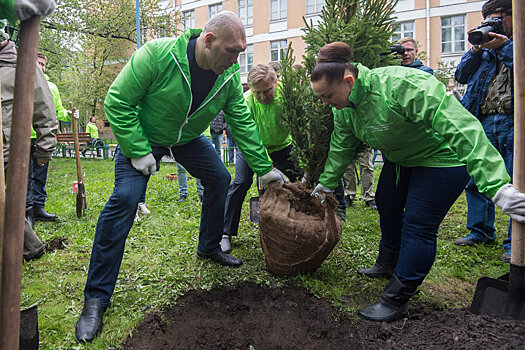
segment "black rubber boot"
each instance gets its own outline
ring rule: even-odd
[[[105,309],[101,305],[100,299],[96,298],[86,300],[83,309],[82,313],[76,324],[75,331],[75,335],[77,342],[92,342],[102,329],[102,316]]]
[[[55,221],[58,217],[54,214],[50,214],[45,211],[44,207],[40,206],[33,206],[33,217],[35,221]]]
[[[381,322],[390,322],[405,317],[407,314],[407,305],[410,298],[417,293],[417,286],[411,286],[404,284],[394,275],[384,290],[380,299],[377,303],[369,305],[359,311],[358,314],[362,317],[369,320]]]
[[[373,278],[391,278],[394,274],[395,269],[398,261],[399,255],[399,250],[393,250],[380,243],[379,248],[378,256],[376,262],[373,267],[358,270],[357,273]]]

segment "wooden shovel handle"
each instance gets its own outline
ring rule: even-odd
[[[514,60],[513,68],[514,72],[514,150],[513,181],[516,188],[525,194],[525,80],[525,23],[522,22],[525,15],[525,2],[521,0],[513,0],[513,7]],[[511,264],[519,266],[525,266],[525,224],[514,221],[512,225],[512,239]]]
[[[1,272],[0,315],[0,349],[19,349],[20,318],[20,294],[22,271],[24,231],[24,223],[29,163],[31,125],[33,115],[34,99],[34,90],[40,20],[40,16],[34,16],[25,21],[22,21],[19,39],[20,44],[17,57],[10,149],[10,164],[7,173],[6,206],[2,252]]]
[[[82,175],[79,146],[78,133],[78,121],[73,115],[76,110],[73,105],[71,101],[69,104],[69,108],[71,112],[71,119],[74,144],[76,163],[77,175],[77,179],[78,183],[82,183],[83,182]]]

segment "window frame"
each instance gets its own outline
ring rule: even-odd
[[[241,74],[248,74],[249,70],[253,67],[253,44],[248,44],[246,49],[245,51],[240,53],[239,56],[238,60]],[[245,58],[245,62],[241,62],[244,60]],[[250,57],[251,59],[251,64],[250,61]]]
[[[209,5],[208,6],[208,19],[209,19],[214,15],[222,11],[222,1],[221,3],[217,3]],[[218,8],[218,11],[217,11],[212,14],[212,9],[214,8]]]
[[[281,56],[281,50],[283,51],[283,55],[287,55],[286,54],[288,43],[287,39],[282,39],[278,40],[270,41],[270,62],[280,62],[284,57],[285,56]],[[273,52],[276,51],[277,49],[277,60],[273,60]],[[278,47],[276,48],[272,48],[272,43],[278,43]],[[284,47],[281,47],[282,44],[284,44]]]
[[[183,30],[185,30],[191,28],[195,28],[195,10],[193,9],[190,10],[182,12],[182,20]],[[187,24],[189,21],[189,27]],[[189,13],[189,17],[188,19],[188,15]]]
[[[395,33],[392,37],[392,42],[396,42],[400,39],[406,37],[410,37],[416,40],[415,35],[415,21],[411,20],[413,21],[408,21],[400,22],[396,23],[400,29],[399,34],[400,36],[397,40],[394,35],[398,34],[397,30],[393,32]],[[408,24],[412,24],[412,28],[410,31],[406,30],[405,31],[404,25]],[[412,33],[411,35],[407,35],[407,33]]]
[[[465,14],[457,14],[453,16],[447,16],[441,17],[441,53],[447,55],[453,55],[463,53],[467,50],[467,19]],[[443,41],[443,30],[450,28],[451,40],[449,41]],[[456,38],[456,29],[461,27],[463,28],[463,35],[461,39]],[[463,17],[463,23],[459,25],[454,25],[454,18],[458,18]],[[463,48],[460,50],[456,50],[456,44],[463,41]],[[443,46],[450,43],[451,51],[445,51]],[[451,23],[445,26],[443,24],[443,20],[450,19]]]
[[[282,21],[287,19],[287,0],[270,0],[269,4],[270,8],[270,21]],[[276,17],[272,11],[272,5],[277,2],[277,8],[278,8]],[[283,6],[284,4],[284,10],[282,10]]]
[[[324,7],[325,3],[325,0],[306,0],[305,3],[305,14],[308,15],[312,15],[320,13]],[[312,2],[313,2],[314,11],[312,12],[310,12],[308,11],[309,7],[313,7],[307,3]],[[320,4],[318,3],[322,2],[322,4]],[[320,9],[319,6],[319,4],[320,5]]]
[[[238,16],[245,27],[252,27],[253,25],[253,0],[239,0],[237,2],[238,14],[237,12]],[[245,4],[241,6],[241,1]],[[251,9],[251,16],[250,13],[250,7]]]

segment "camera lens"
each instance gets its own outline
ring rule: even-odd
[[[468,41],[473,45],[480,45],[484,43],[485,42],[492,40],[492,37],[487,33],[495,31],[493,27],[489,25],[483,25],[479,27],[478,28],[478,29],[472,31],[468,36]]]
[[[484,40],[484,36],[482,32],[478,30],[474,30],[476,31],[472,31],[468,36],[468,41],[473,45],[479,45],[483,44]]]

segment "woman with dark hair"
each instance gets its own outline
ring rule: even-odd
[[[465,188],[470,174],[481,191],[514,220],[525,222],[525,196],[512,186],[503,159],[487,138],[479,121],[461,106],[455,97],[446,93],[445,86],[433,76],[418,70],[397,66],[369,69],[359,64],[355,65],[349,63],[352,53],[351,48],[343,42],[335,42],[320,48],[316,66],[311,75],[311,86],[324,103],[333,106],[334,126],[329,153],[324,170],[312,194],[321,198],[336,187],[349,162],[353,159],[358,145],[362,141],[381,151],[385,159],[376,192],[376,201],[380,217],[381,237],[378,256],[374,267],[357,271],[369,277],[390,277],[379,301],[360,310],[359,314],[364,318],[377,321],[392,321],[405,316],[408,302],[431,269],[435,258],[437,232],[441,222],[452,205]]]

